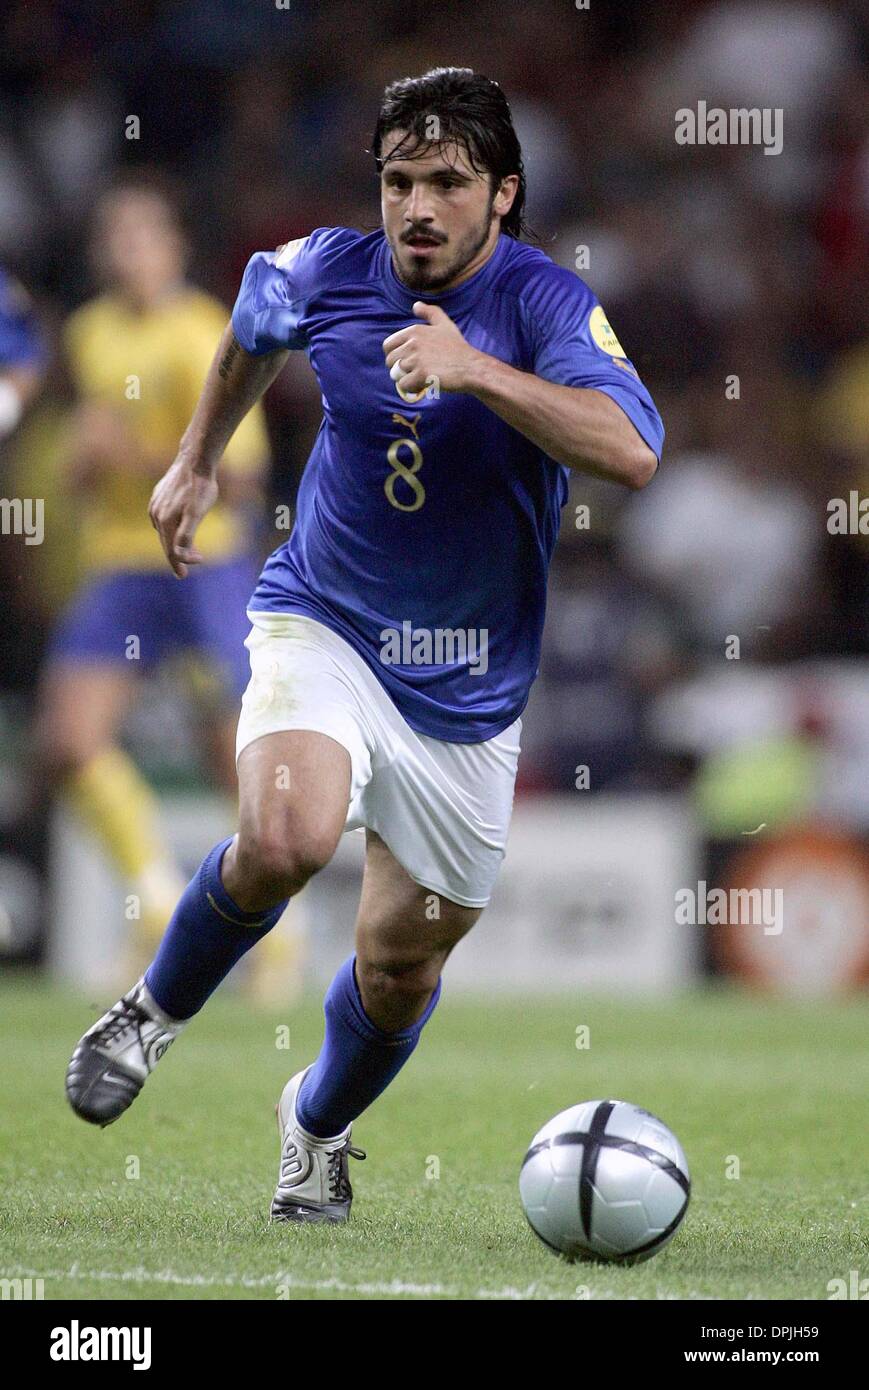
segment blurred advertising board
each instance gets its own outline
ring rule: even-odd
[[[690,983],[696,976],[700,954],[696,929],[676,925],[673,906],[677,886],[697,878],[698,850],[688,810],[679,799],[599,795],[530,799],[516,804],[505,865],[492,902],[475,928],[455,951],[448,966],[449,987],[481,991],[619,990],[660,995]],[[105,987],[116,979],[130,933],[128,897],[91,839],[67,814],[56,813],[52,839],[50,964],[55,975],[85,987]],[[312,984],[325,984],[350,950],[364,854],[364,833],[352,832],[343,837],[333,861],[297,898],[298,928],[309,940],[307,977]],[[202,855],[228,830],[228,807],[217,798],[170,795],[163,800],[168,832],[181,862],[191,875]]]

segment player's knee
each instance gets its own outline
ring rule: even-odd
[[[315,830],[294,829],[289,827],[275,827],[247,833],[239,832],[237,859],[239,874],[247,886],[280,890],[281,895],[292,896],[330,861],[335,847],[330,837]]]
[[[411,959],[382,953],[373,959],[357,954],[356,973],[360,988],[366,996],[391,1009],[412,1008],[426,1002],[436,988],[443,962],[442,953],[428,954]]]

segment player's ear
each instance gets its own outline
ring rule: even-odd
[[[519,176],[514,174],[502,179],[497,193],[493,202],[493,210],[498,216],[503,217],[510,211],[519,186]]]

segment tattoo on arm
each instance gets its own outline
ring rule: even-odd
[[[219,365],[219,374],[225,381],[230,375],[234,361],[241,348],[241,347],[234,335]]]

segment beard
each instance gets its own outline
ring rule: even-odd
[[[413,291],[437,292],[447,286],[465,270],[485,244],[490,234],[494,196],[491,194],[485,217],[478,226],[465,234],[446,266],[442,266],[437,269],[424,260],[419,264],[406,270],[399,265],[395,244],[392,244],[393,260],[397,276],[406,287]],[[404,243],[399,243],[403,250],[412,250]]]

